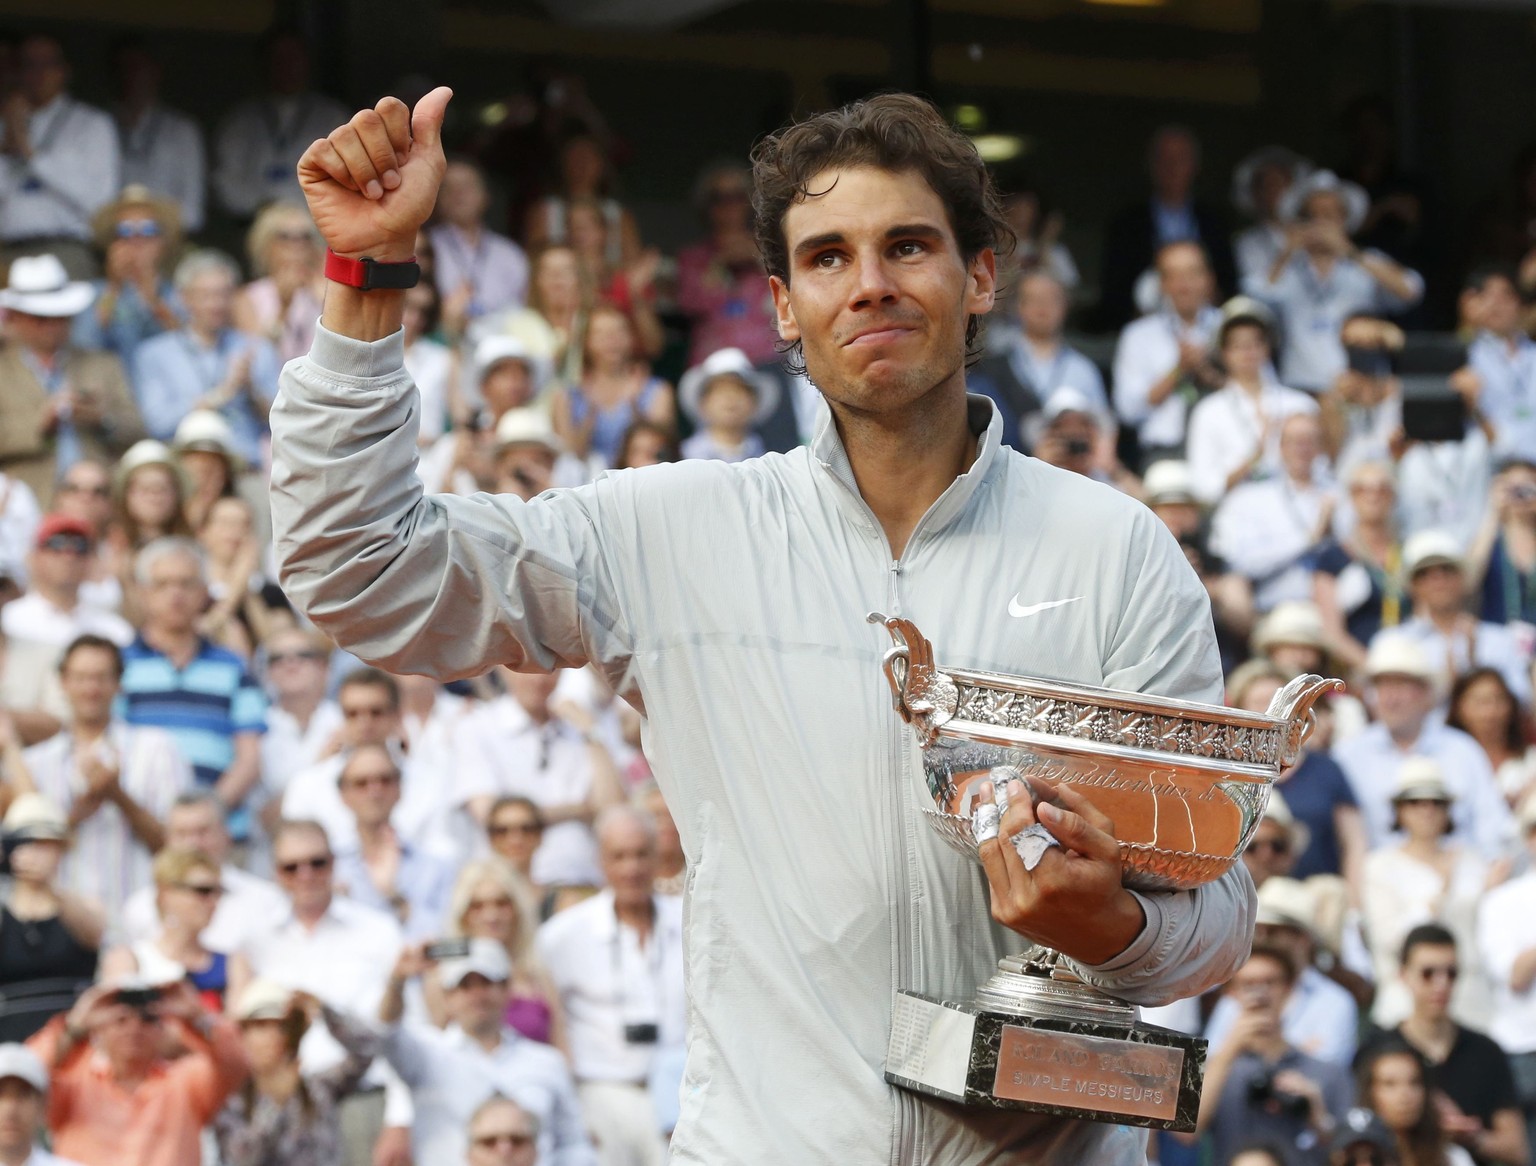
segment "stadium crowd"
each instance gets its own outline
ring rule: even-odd
[[[111,110],[77,101],[61,45],[44,35],[0,46],[0,648],[0,1166],[404,1166],[646,1166],[663,1161],[683,1067],[682,847],[641,748],[640,719],[591,672],[492,675],[450,686],[364,667],[303,623],[278,589],[266,502],[269,412],[282,363],[309,350],[323,294],[322,247],[293,179],[299,153],[349,115],[311,87],[304,41],[281,31],[267,38],[268,85],[211,132],[159,101],[159,65],[140,43],[117,46]],[[1421,188],[1394,165],[1378,107],[1363,105],[1349,165],[1331,172],[1279,146],[1257,150],[1235,172],[1229,213],[1195,199],[1200,143],[1178,126],[1158,131],[1147,150],[1148,191],[1105,228],[1095,306],[1052,210],[1027,186],[1005,196],[1018,239],[969,381],[996,404],[1015,448],[1138,497],[1170,528],[1208,589],[1233,707],[1260,710],[1300,672],[1345,676],[1298,765],[1285,774],[1243,859],[1260,889],[1254,954],[1223,990],[1147,1017],[1211,1040],[1198,1134],[1155,1139],[1163,1164],[1527,1164],[1536,1116],[1536,770],[1530,719],[1536,626],[1535,184],[1490,215],[1461,271],[1436,252]],[[744,166],[712,166],[695,183],[699,241],[663,257],[617,195],[615,134],[571,76],[450,161],[405,320],[406,364],[420,391],[420,473],[430,491],[536,493],[683,456],[737,461],[808,442],[818,421],[816,387],[780,363]],[[210,210],[246,230],[240,259],[200,242]],[[1088,308],[1109,342],[1066,331]],[[1421,330],[1447,304],[1453,328]]]

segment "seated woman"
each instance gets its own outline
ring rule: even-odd
[[[1511,809],[1518,809],[1536,782],[1536,752],[1531,749],[1527,718],[1516,696],[1499,670],[1485,667],[1472,669],[1458,677],[1451,690],[1446,724],[1471,736],[1483,750]]]
[[[1389,1043],[1365,1053],[1357,1066],[1357,1101],[1375,1113],[1395,1138],[1398,1146],[1398,1160],[1406,1166],[1473,1166],[1473,1160],[1466,1150],[1450,1142],[1444,1132],[1427,1083],[1424,1065],[1418,1054],[1406,1044]]]
[[[309,352],[324,296],[323,243],[304,205],[276,201],[259,212],[247,235],[246,246],[250,267],[259,277],[241,288],[234,306],[234,326],[241,331],[271,341],[283,362]]]
[[[134,973],[155,983],[188,978],[211,1012],[223,1012],[227,985],[227,954],[208,950],[200,938],[210,924],[224,892],[219,862],[201,851],[166,848],[156,855],[153,868],[161,933],[157,938],[110,950],[101,962],[104,978]]]
[[[670,430],[676,425],[672,385],[652,375],[648,364],[640,355],[630,318],[614,307],[595,308],[588,322],[583,353],[583,374],[580,383],[560,390],[554,401],[553,423],[564,447],[579,457],[591,457],[607,468],[616,463],[623,434],[633,422],[644,418]]]

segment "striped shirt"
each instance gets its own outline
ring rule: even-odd
[[[129,724],[158,727],[167,731],[192,767],[197,784],[212,787],[235,760],[235,735],[242,732],[265,733],[266,696],[237,655],[206,640],[200,641],[198,652],[184,668],[178,668],[169,658],[139,637],[123,651],[125,667],[117,712]]]

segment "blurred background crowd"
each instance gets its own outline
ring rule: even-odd
[[[27,29],[0,37],[0,831],[0,1164],[50,1162],[33,1138],[83,1166],[503,1166],[659,1163],[676,1109],[683,1031],[681,844],[641,748],[639,718],[588,672],[492,675],[447,686],[363,667],[304,623],[277,586],[267,507],[268,417],[281,364],[308,351],[321,305],[323,250],[292,177],[299,153],[351,112],[322,89],[309,36],[279,25],[261,40],[263,87],[217,118],[162,102],[163,66],[148,41],[116,40],[85,101],[63,44]],[[1077,223],[1018,167],[997,171],[1017,240],[970,372],[1019,450],[1137,497],[1169,527],[1209,590],[1232,707],[1259,710],[1303,671],[1346,677],[1243,857],[1261,893],[1255,954],[1228,986],[1148,1017],[1211,1040],[1199,1135],[1154,1139],[1163,1164],[1527,1164],[1536,1120],[1536,767],[1531,716],[1536,610],[1536,165],[1518,158],[1512,187],[1455,237],[1440,228],[1428,184],[1394,158],[1390,102],[1352,103],[1344,152],[1325,158],[1257,140],[1231,173],[1211,174],[1195,131],[1169,123],[1120,161],[1120,213]],[[433,225],[417,239],[424,280],[407,296],[406,363],[420,391],[420,473],[429,491],[536,493],[686,456],[738,461],[806,443],[816,422],[816,388],[780,363],[742,158],[678,177],[673,203],[697,217],[691,242],[658,247],[623,194],[632,149],[576,71],[550,69],[495,123],[458,125]]]

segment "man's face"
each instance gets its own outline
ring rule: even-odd
[[[1154,189],[1165,202],[1178,203],[1187,199],[1198,170],[1198,146],[1188,134],[1180,132],[1165,132],[1158,136],[1152,146],[1149,168]]]
[[[789,280],[771,279],[781,338],[801,343],[809,376],[834,406],[854,416],[899,416],[937,387],[952,383],[963,374],[967,318],[987,313],[993,304],[994,257],[988,250],[967,264],[962,258],[942,202],[920,174],[859,166],[821,172],[806,184],[814,195],[789,207],[782,228],[788,251]]]
[[[0,1078],[0,1154],[23,1157],[33,1144],[42,1122],[45,1108],[43,1096],[27,1082],[15,1077]]]
[[[502,675],[508,691],[521,707],[531,715],[540,717],[547,715],[550,701],[559,682],[558,674],[533,672],[519,672],[503,668]]]
[[[218,331],[228,326],[231,320],[234,298],[234,284],[228,273],[220,270],[206,270],[188,281],[181,291],[190,322],[196,327],[208,331]]]
[[[169,813],[167,821],[167,846],[173,849],[200,851],[222,863],[228,852],[230,840],[217,810],[211,805],[197,803],[174,807]]]
[[[338,695],[338,702],[344,718],[343,737],[345,744],[352,749],[370,745],[381,745],[400,735],[400,722],[399,711],[387,690],[374,684],[354,684],[343,686]]]
[[[1477,298],[1477,309],[1481,326],[1499,335],[1511,335],[1520,329],[1523,304],[1515,288],[1507,278],[1496,276],[1487,279]]]
[[[1248,380],[1259,377],[1264,366],[1270,357],[1270,351],[1264,329],[1259,324],[1235,324],[1227,329],[1221,350],[1222,360],[1230,376],[1239,379]]]
[[[655,843],[637,822],[617,821],[610,824],[600,840],[600,859],[605,881],[614,890],[616,902],[634,903],[650,898],[656,874],[657,857]]]
[[[1417,677],[1387,674],[1376,677],[1372,682],[1375,711],[1378,719],[1391,731],[1400,732],[1413,730],[1422,723],[1435,702],[1430,684]]]
[[[75,595],[83,582],[89,567],[93,548],[89,539],[77,533],[63,532],[51,536],[35,549],[31,557],[31,565],[35,582],[49,589],[64,592],[71,596]]]
[[[1425,1018],[1440,1019],[1447,1015],[1459,970],[1456,948],[1452,945],[1416,944],[1410,951],[1399,973],[1413,1000],[1415,1014]]]
[[[60,45],[51,36],[33,36],[24,41],[19,50],[19,76],[21,89],[29,104],[35,108],[45,105],[63,92],[69,78],[69,70]]]
[[[1421,568],[1415,572],[1410,582],[1410,592],[1415,602],[1436,613],[1457,610],[1461,607],[1465,598],[1466,585],[1463,571],[1452,563],[1435,563]]]
[[[452,1020],[467,1031],[474,1032],[502,1026],[509,998],[509,984],[505,981],[490,980],[478,973],[470,973],[455,987],[449,990],[446,997]]]
[[[1189,317],[1202,308],[1210,304],[1214,291],[1214,282],[1209,268],[1200,249],[1194,245],[1183,244],[1165,248],[1158,256],[1157,263],[1162,292],[1168,301],[1179,314]]]
[[[1066,319],[1068,308],[1067,294],[1061,285],[1048,276],[1030,275],[1021,280],[1018,296],[1018,310],[1020,321],[1026,335],[1038,339],[1054,339],[1060,335]],[[1045,392],[1051,391],[1051,386],[1045,386]]]
[[[6,311],[5,324],[7,334],[21,347],[50,358],[64,348],[68,340],[72,323],[72,317],[37,316],[13,310]]]
[[[1309,414],[1298,414],[1286,420],[1282,425],[1280,440],[1280,455],[1287,473],[1295,480],[1309,480],[1315,462],[1322,451],[1322,438],[1320,425],[1317,419]]]
[[[1254,943],[1279,948],[1289,953],[1297,969],[1303,969],[1311,965],[1314,952],[1314,945],[1311,936],[1303,929],[1286,924],[1260,923],[1255,926]]]
[[[1290,989],[1285,969],[1281,963],[1270,955],[1261,953],[1252,956],[1233,976],[1228,985],[1228,991],[1245,1010],[1262,1013],[1277,1023]]]
[[[1264,818],[1260,823],[1242,857],[1257,887],[1270,878],[1288,875],[1297,857],[1292,853],[1292,841],[1290,832],[1285,826],[1271,818]]]
[[[438,212],[449,223],[462,227],[478,224],[483,219],[488,203],[488,197],[484,183],[473,167],[463,163],[450,163],[445,170],[438,197]]]
[[[162,1027],[149,1010],[114,1003],[103,1007],[101,1023],[95,1030],[95,1036],[109,1061],[116,1067],[142,1066],[156,1059],[163,1034]]]
[[[61,686],[76,721],[86,724],[99,724],[108,718],[113,701],[117,694],[119,686],[116,663],[111,653],[102,648],[82,647],[70,653],[61,670]]]
[[[164,554],[151,564],[146,585],[142,589],[146,626],[169,633],[182,633],[192,629],[197,618],[207,605],[208,594],[199,562],[189,554]]]
[[[267,660],[269,681],[278,699],[317,699],[324,694],[326,680],[327,654],[319,649],[301,632],[278,632],[269,639]]]
[[[323,910],[330,902],[332,895],[333,858],[326,840],[321,834],[309,829],[293,829],[281,835],[274,847],[273,862],[279,887],[288,897],[296,910]]]
[[[535,1166],[537,1146],[530,1117],[510,1102],[486,1107],[474,1121],[469,1130],[467,1161],[470,1166]]]
[[[401,796],[400,774],[384,748],[371,746],[355,751],[345,765],[338,781],[342,801],[355,816],[360,826],[372,827],[387,823]]]
[[[55,506],[58,511],[85,522],[99,532],[111,516],[111,502],[110,479],[106,469],[96,462],[83,461],[75,464],[64,474],[55,498]]]

